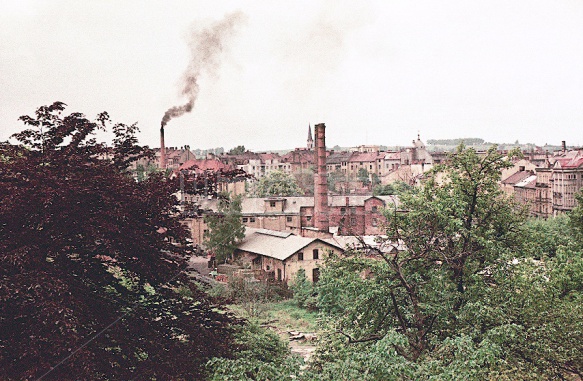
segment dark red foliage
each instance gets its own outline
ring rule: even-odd
[[[138,184],[125,172],[129,159],[151,154],[148,150],[138,146],[135,138],[136,126],[115,125],[114,149],[98,144],[91,136],[96,130],[105,128],[108,116],[102,113],[95,123],[76,113],[63,117],[64,103],[56,103],[37,109],[36,117],[21,117],[30,128],[14,136],[20,145],[0,144],[0,339],[0,379],[39,379],[54,380],[91,379],[188,380],[204,378],[203,364],[212,356],[228,356],[234,319],[228,314],[219,311],[207,295],[190,283],[182,271],[185,266],[184,256],[191,250],[186,241],[186,231],[176,217],[174,192],[178,184],[155,175]]]

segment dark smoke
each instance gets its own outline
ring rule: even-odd
[[[186,96],[188,100],[186,104],[171,107],[165,113],[160,124],[162,128],[172,119],[181,116],[186,113],[190,112],[193,108],[198,95],[199,89],[198,79],[203,71],[214,72],[220,64],[219,60],[220,54],[225,48],[224,44],[227,38],[233,35],[235,27],[245,18],[242,12],[236,12],[231,14],[227,14],[223,20],[215,23],[209,28],[201,30],[192,30],[188,43],[191,51],[191,60],[183,76],[183,85],[182,94]]]

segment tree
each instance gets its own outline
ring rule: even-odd
[[[369,171],[364,168],[360,168],[357,173],[357,178],[364,186],[368,186],[371,183]]]
[[[0,363],[0,379],[201,379],[205,376],[204,364],[212,357],[229,355],[233,319],[188,280],[183,271],[186,266],[185,258],[192,250],[187,241],[187,231],[176,218],[176,198],[170,195],[177,190],[177,183],[153,175],[137,183],[126,169],[129,162],[149,154],[135,139],[136,126],[116,124],[113,129],[115,136],[113,148],[97,143],[92,134],[107,127],[109,118],[105,112],[92,122],[79,112],[64,116],[65,104],[58,102],[39,108],[34,116],[20,117],[28,128],[14,136],[19,145],[0,144],[0,261]]]
[[[240,155],[245,153],[246,151],[246,149],[244,145],[239,145],[229,150],[228,153],[230,155]]]
[[[435,168],[445,178],[441,183],[431,176],[419,192],[402,195],[400,208],[387,211],[386,245],[405,250],[387,253],[370,246],[366,253],[357,250],[344,257],[329,257],[318,284],[319,305],[326,318],[329,334],[323,341],[315,362],[324,379],[347,378],[357,375],[364,380],[404,379],[545,379],[581,375],[583,367],[583,343],[581,315],[581,254],[560,245],[552,257],[541,251],[543,247],[558,247],[541,240],[538,249],[525,250],[531,243],[524,227],[525,211],[504,196],[498,186],[501,170],[510,165],[493,147],[482,157],[460,145],[448,164]],[[369,255],[376,252],[376,259]]]
[[[300,379],[302,362],[300,358],[290,355],[288,345],[284,342],[274,333],[266,330],[256,324],[252,323],[239,329],[236,335],[236,354],[233,359],[215,358],[209,362],[208,367],[211,374],[210,379],[214,381],[253,381],[257,380],[284,381],[292,381]]]
[[[294,177],[282,171],[276,170],[260,178],[255,187],[255,195],[258,197],[281,196],[296,196],[302,194],[301,190],[298,185]]]
[[[337,192],[342,191],[346,186],[347,179],[345,174],[339,170],[334,170],[336,171],[329,172],[328,175],[327,180],[328,188],[330,191]]]
[[[209,228],[209,230],[204,239],[205,246],[216,255],[216,260],[222,262],[232,257],[239,241],[245,237],[245,227],[242,222],[241,206],[242,200],[241,195],[229,197],[228,195],[223,195],[219,198],[218,211],[216,214],[209,215],[205,217],[205,221]]]
[[[400,195],[404,193],[412,191],[415,188],[403,181],[397,181],[392,183],[384,185],[380,184],[374,187],[373,191],[373,195]]]
[[[303,195],[308,196],[314,194],[314,173],[315,167],[311,167],[307,169],[301,169],[293,173],[292,175],[295,180],[296,184],[299,189],[294,191],[298,195]]]
[[[317,300],[316,300],[314,291],[314,287],[313,283],[308,280],[304,269],[300,268],[295,275],[290,283],[289,287],[293,294],[293,300],[298,307],[305,308],[309,310],[313,310],[316,309]]]

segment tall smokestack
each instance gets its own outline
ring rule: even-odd
[[[160,161],[159,165],[163,172],[166,168],[166,154],[165,150],[164,133],[164,128],[165,127],[161,126],[160,131]]]
[[[329,214],[327,182],[326,159],[325,132],[325,124],[315,124],[315,149],[317,172],[314,176],[314,219],[315,217],[314,226],[317,230],[329,232]]]

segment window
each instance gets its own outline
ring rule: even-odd
[[[253,223],[254,221],[255,223],[255,218],[254,217],[250,217],[249,221]]]
[[[319,280],[320,275],[320,271],[319,268],[314,268],[312,271],[312,279],[313,283],[317,283]]]
[[[286,219],[287,222],[292,222],[292,217],[291,216],[287,216]]]
[[[341,214],[345,214],[346,212],[346,208],[345,207],[341,207],[340,212],[341,210]]]
[[[281,269],[277,269],[277,278],[280,282],[282,279],[282,273]]]
[[[242,220],[243,223],[247,223],[248,222],[248,218],[247,217],[243,217]]]
[[[377,220],[378,219],[374,218],[372,220],[372,226],[375,226],[375,228],[378,224]]]
[[[371,209],[373,213],[376,213],[378,211],[378,207],[376,206],[372,206],[372,207]]]
[[[313,259],[315,260],[319,259],[319,251],[318,249],[314,249],[313,252]]]
[[[274,201],[270,201],[270,207],[275,207],[276,206],[276,202]]]
[[[303,252],[298,252],[298,261],[303,261],[304,259],[304,257]]]
[[[356,217],[351,217],[350,220],[350,224],[353,226],[357,225],[356,224]]]
[[[306,217],[307,221],[311,221],[312,217],[310,216],[308,216]]]

